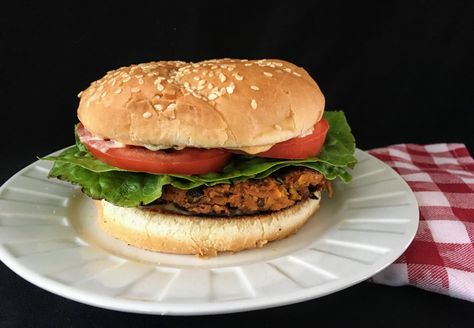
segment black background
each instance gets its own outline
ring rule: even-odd
[[[463,142],[472,151],[474,147],[473,61],[474,57],[474,1],[404,1],[376,3],[319,1],[249,2],[239,1],[147,2],[125,1],[81,2],[69,1],[54,6],[41,2],[11,2],[0,7],[0,62],[1,182],[36,158],[73,143],[72,126],[76,121],[77,93],[109,70],[125,65],[153,60],[176,59],[191,61],[221,57],[286,59],[306,68],[319,84],[326,97],[326,108],[344,110],[356,136],[359,148],[366,149],[397,143]],[[474,320],[474,304],[407,287],[394,288],[364,283],[320,299],[280,308],[237,314],[208,317],[160,317],[120,313],[95,308],[60,298],[31,285],[0,264],[0,327],[64,325],[69,326],[144,323],[160,326],[188,326],[195,323],[217,326],[234,322],[240,325],[257,322],[262,326],[302,324],[393,326],[409,325],[450,327],[469,326]]]

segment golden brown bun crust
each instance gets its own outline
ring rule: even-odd
[[[224,59],[190,63],[171,61],[152,62],[120,68],[110,72],[81,93],[78,116],[83,125],[94,134],[104,138],[113,139],[125,144],[141,145],[184,146],[211,148],[233,148],[271,145],[307,133],[322,116],[324,108],[324,97],[316,83],[304,69],[282,60],[247,60]]]
[[[176,214],[167,214],[135,208],[124,208],[113,205],[103,200],[96,202],[99,213],[100,226],[109,234],[133,246],[147,250],[180,254],[193,254],[203,256],[212,256],[220,252],[229,251],[234,252],[246,249],[261,247],[271,241],[282,239],[296,232],[319,207],[319,200],[309,199],[282,211],[265,214],[232,218],[211,218],[193,217]]]

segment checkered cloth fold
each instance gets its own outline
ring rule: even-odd
[[[373,282],[392,286],[411,285],[427,290],[448,295],[470,301],[474,301],[474,161],[463,144],[434,144],[428,145],[401,144],[374,149],[368,152],[383,161],[397,171],[412,189],[418,201],[420,213],[420,223],[415,237],[411,245],[394,263],[372,278]]]

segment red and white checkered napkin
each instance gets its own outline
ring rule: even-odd
[[[474,162],[464,144],[437,144],[427,145],[402,144],[370,150],[370,153],[386,163],[398,172],[410,186],[418,201],[420,213],[420,223],[414,240],[404,254],[391,265],[373,277],[372,282],[394,286],[409,285],[467,300],[474,301]]]

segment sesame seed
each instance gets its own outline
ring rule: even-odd
[[[277,62],[273,62],[273,64],[279,67],[282,67],[284,65],[281,63]]]
[[[156,86],[158,91],[163,91],[164,90],[164,86],[162,84],[158,83]]]
[[[257,107],[257,103],[255,99],[252,99],[251,101],[251,105],[252,109],[256,109]]]
[[[219,76],[219,78],[222,83],[226,81],[226,76],[222,73],[220,73]]]
[[[190,88],[190,86],[189,82],[184,82],[184,87],[186,88]]]
[[[215,76],[214,75],[214,72],[210,71],[212,72],[209,72],[208,76],[211,77]]]
[[[149,112],[145,112],[141,115],[145,118],[149,118],[153,115]]]
[[[140,91],[140,88],[136,87],[134,87],[129,90],[133,93],[136,93]]]
[[[192,70],[192,72],[197,73],[198,72],[198,68],[197,70],[196,68]]]
[[[231,66],[226,69],[229,71],[233,71],[234,69],[235,68]]]
[[[138,79],[143,78],[144,75],[143,74],[139,74],[134,76]]]
[[[249,87],[253,90],[258,91],[259,89],[259,87],[254,85],[252,85]]]
[[[235,88],[235,85],[232,81],[226,88],[227,93],[231,94],[233,93]]]
[[[198,85],[197,90],[201,90],[205,89],[206,86],[203,84],[202,85]]]
[[[140,78],[138,82],[141,86],[142,85],[144,84],[144,80]]]
[[[206,80],[205,80],[201,79],[203,80],[199,80],[198,85],[199,86],[204,86],[206,84]]]
[[[246,62],[249,60],[247,59],[241,59],[240,62]]]
[[[152,106],[156,109],[154,110],[161,111],[163,110],[163,105],[159,104],[156,104]]]
[[[282,129],[280,125],[276,124],[275,123],[274,127],[276,130],[281,131]]]
[[[209,82],[207,86],[209,88],[207,89],[212,89],[213,88],[213,84]]]
[[[193,80],[194,78],[194,80],[199,81],[200,79],[200,77],[198,76],[194,76]]]
[[[234,77],[236,77],[234,78],[240,81],[244,80],[243,79],[243,76],[242,76],[237,73],[236,73]]]
[[[292,72],[292,74],[297,76],[299,77],[303,76],[302,75],[296,72]]]
[[[208,95],[208,99],[210,100],[214,100],[218,97],[217,94],[213,93],[211,93]]]
[[[124,83],[128,82],[131,78],[132,77],[128,76],[126,77],[121,81]]]
[[[220,94],[223,95],[226,93],[226,88],[222,87],[220,90]]]
[[[268,77],[272,77],[273,75],[271,73],[267,72],[263,72],[264,75]]]
[[[283,70],[289,73],[291,73],[292,70],[289,68],[284,68]]]
[[[82,91],[78,93],[77,96],[79,98],[82,96],[83,92],[84,91]]]
[[[253,65],[253,63],[245,63],[244,66],[248,67]]]
[[[176,108],[176,104],[174,103],[172,103],[168,105],[167,108],[169,110],[174,110]]]
[[[203,98],[202,97],[201,95],[195,92],[190,93],[195,97],[199,99]]]
[[[213,65],[212,67],[211,65],[211,69],[215,69],[219,67],[217,65]]]
[[[117,88],[114,92],[115,94],[119,94],[122,90],[122,88]]]

